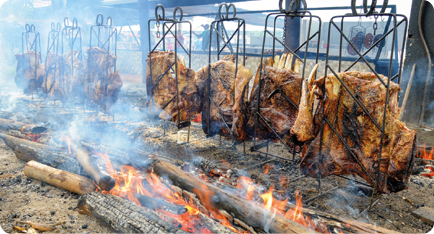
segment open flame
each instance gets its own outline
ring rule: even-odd
[[[29,139],[30,140],[34,142],[38,142],[39,138],[43,135],[39,133],[40,134],[24,133],[24,131],[26,127],[27,126],[23,126],[21,129],[21,132],[26,135]]]
[[[419,149],[417,153],[417,157],[428,160],[434,160],[433,153],[434,155],[434,149],[433,147],[429,153],[428,153],[426,149],[426,143],[424,143],[423,146],[419,146],[418,149]]]
[[[145,196],[163,199],[171,203],[184,206],[187,210],[187,212],[180,214],[176,214],[155,208],[157,211],[177,221],[179,223],[173,223],[176,225],[180,224],[182,230],[195,233],[212,233],[205,227],[200,225],[201,221],[198,215],[200,211],[195,205],[188,202],[178,193],[172,190],[163,183],[155,174],[148,172],[136,170],[133,166],[123,165],[120,169],[119,173],[114,169],[108,155],[103,153],[92,152],[104,159],[106,165],[106,169],[109,174],[115,181],[115,185],[113,189],[109,191],[100,191],[104,194],[110,194],[124,198],[134,202],[139,205],[141,205],[137,198],[133,195],[136,194],[145,195]],[[231,225],[231,224],[216,208],[212,206],[210,200],[211,192],[202,190],[203,192],[198,193],[201,201],[212,214],[214,219],[223,220],[221,223],[233,231],[238,233],[239,231]]]

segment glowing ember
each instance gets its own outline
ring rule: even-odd
[[[268,163],[264,172],[264,174],[268,174],[270,165]]]
[[[419,174],[422,176],[429,177],[431,180],[434,176],[434,168],[432,166],[428,166],[425,168],[429,170],[432,172],[425,174]]]

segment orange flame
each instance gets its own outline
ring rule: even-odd
[[[434,147],[430,149],[432,150],[428,153],[426,149],[426,143],[422,144],[424,145],[418,147],[417,157],[428,160],[434,160],[433,153],[434,155]]]
[[[303,225],[307,227],[308,227],[308,224],[307,224],[302,211],[303,207],[302,202],[302,198],[300,194],[299,196],[299,191],[297,188],[296,197],[296,204],[295,208],[292,208],[288,210],[285,214],[285,217]]]
[[[153,173],[141,172],[137,170],[132,166],[124,165],[120,168],[120,173],[117,173],[114,169],[107,153],[92,152],[104,159],[106,165],[106,169],[110,176],[115,179],[115,185],[113,189],[109,191],[100,191],[105,194],[111,194],[133,201],[139,205],[141,205],[139,201],[135,198],[134,193],[152,197],[161,198],[174,204],[184,206],[187,210],[187,212],[183,214],[174,214],[163,210],[155,209],[159,212],[176,221],[175,225],[182,225],[181,229],[188,232],[199,233],[211,233],[207,228],[202,225],[198,225],[201,221],[198,215],[200,211],[192,202],[188,202],[178,193],[173,191],[169,188]],[[222,214],[211,204],[211,200],[209,200],[213,194],[206,192],[197,194],[201,194],[200,198],[205,207],[210,210],[215,218],[223,220],[222,224],[226,226],[235,232],[238,232]]]

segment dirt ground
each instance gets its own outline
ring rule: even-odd
[[[79,213],[73,210],[77,205],[79,195],[67,191],[41,182],[37,180],[28,178],[24,175],[23,170],[25,162],[16,158],[14,152],[5,144],[3,140],[0,141],[0,224],[2,229],[8,233],[21,233],[12,227],[17,226],[22,226],[28,228],[29,226],[18,223],[15,221],[29,221],[40,224],[49,225],[56,225],[56,229],[50,232],[57,233],[109,233],[113,231],[93,218]]]

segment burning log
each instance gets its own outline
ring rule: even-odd
[[[212,209],[217,210],[221,209],[238,218],[238,219],[259,232],[267,231],[271,233],[314,233],[315,231],[311,230],[304,226],[286,218],[281,215],[272,212],[257,206],[253,205],[244,199],[237,197],[222,190],[213,185],[205,183],[171,164],[167,162],[160,161],[156,163],[153,168],[154,172],[161,177],[167,176],[174,185],[193,193],[202,198],[206,191],[209,201],[213,201],[213,204],[203,204],[212,206],[207,209]]]
[[[55,186],[78,194],[82,194],[89,193],[96,190],[96,188],[92,182],[92,181],[85,177],[69,172],[61,170],[33,161],[29,161],[24,168],[24,174],[28,177],[34,178],[40,180]]]
[[[0,138],[5,140],[6,144],[13,149],[17,158],[26,161],[36,161],[58,169],[63,170],[80,175],[84,176],[88,176],[79,163],[76,159],[71,156],[60,151],[60,149],[23,139],[18,138],[4,134],[0,133]]]
[[[221,234],[233,234],[236,233],[232,231],[223,225],[217,222],[216,222],[205,215],[201,213],[198,214],[203,223],[211,232]]]
[[[89,176],[94,179],[98,186],[103,190],[108,191],[112,189],[115,185],[115,181],[103,168],[99,167],[97,163],[93,160],[88,151],[79,146],[75,144],[71,144],[71,146],[75,152],[75,156],[78,161]]]
[[[92,216],[103,222],[118,232],[123,233],[185,233],[185,232],[163,220],[157,215],[131,202],[115,196],[108,194],[103,195],[95,192],[84,195],[79,199],[78,206],[85,214]]]
[[[134,193],[133,192],[133,196],[138,200],[141,205],[150,209],[157,210],[157,209],[162,210],[176,214],[183,214],[187,212],[187,210],[184,206],[180,205],[177,205],[166,201],[162,199],[155,198],[147,196]]]
[[[35,125],[22,123],[0,118],[0,130],[8,131],[12,130],[16,130],[20,131],[25,134],[39,134],[44,132],[48,129],[47,128],[38,126]]]

